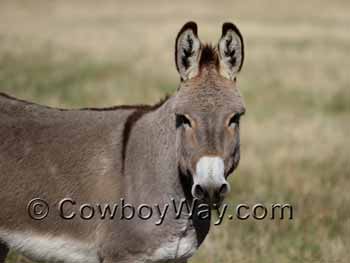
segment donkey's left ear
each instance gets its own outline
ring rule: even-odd
[[[234,80],[236,75],[241,69],[243,64],[244,58],[244,47],[243,38],[239,30],[234,24],[230,23],[224,23],[222,29],[222,35],[220,41],[219,39],[218,48],[220,60],[220,74],[226,78]]]

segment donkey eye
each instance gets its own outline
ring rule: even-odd
[[[232,116],[229,122],[229,126],[232,127],[235,125],[239,125],[239,121],[240,121],[241,114],[237,114],[239,113],[235,114],[236,115]]]
[[[180,114],[176,114],[176,128],[177,128],[181,126],[185,126],[192,127],[190,120],[184,115]]]

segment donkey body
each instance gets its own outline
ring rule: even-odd
[[[0,93],[0,198],[2,206],[0,210],[0,262],[4,262],[9,248],[16,249],[33,259],[66,262],[185,262],[195,252],[209,231],[210,219],[205,220],[183,217],[176,219],[171,208],[163,224],[156,225],[157,218],[142,220],[136,217],[129,220],[112,220],[96,217],[86,220],[77,216],[69,220],[63,219],[57,207],[62,199],[69,198],[78,204],[113,204],[122,198],[136,207],[142,204],[158,204],[163,207],[175,200],[185,199],[189,202],[196,198],[209,205],[220,204],[229,190],[226,178],[237,167],[239,159],[239,118],[245,111],[242,99],[236,87],[236,74],[243,64],[243,40],[237,28],[231,24],[224,24],[222,36],[217,49],[202,45],[198,38],[196,25],[191,21],[184,26],[177,37],[175,60],[182,81],[176,94],[154,106],[124,106],[102,109],[65,110],[46,107],[16,99]],[[35,220],[28,215],[27,206],[29,201],[37,197],[45,200],[51,209],[43,220]],[[65,213],[70,215],[74,208],[73,203],[69,202]]]

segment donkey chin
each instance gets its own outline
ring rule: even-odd
[[[230,185],[226,179],[224,165],[224,160],[220,157],[210,157],[204,156],[199,159],[196,165],[196,169],[193,178],[193,183],[191,191],[193,197],[206,203],[213,209],[220,207],[224,199],[230,191]]]

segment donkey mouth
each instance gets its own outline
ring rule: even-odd
[[[208,201],[208,205],[210,206],[211,210],[213,210],[217,209],[221,207],[224,201],[224,197],[221,196],[216,198],[215,197],[209,200]]]
[[[192,187],[192,197],[208,205],[212,209],[216,209],[220,207],[223,203],[226,194],[229,190],[229,188],[230,188],[228,184],[223,185],[219,190],[215,191],[213,190],[209,191],[204,188],[199,184],[194,184]]]
[[[191,191],[193,197],[203,201],[208,204],[213,208],[220,206],[224,199],[230,191],[230,186],[226,179],[225,174],[225,166],[224,161],[221,157],[217,156],[203,156],[197,161],[196,168],[193,178],[193,185]]]

